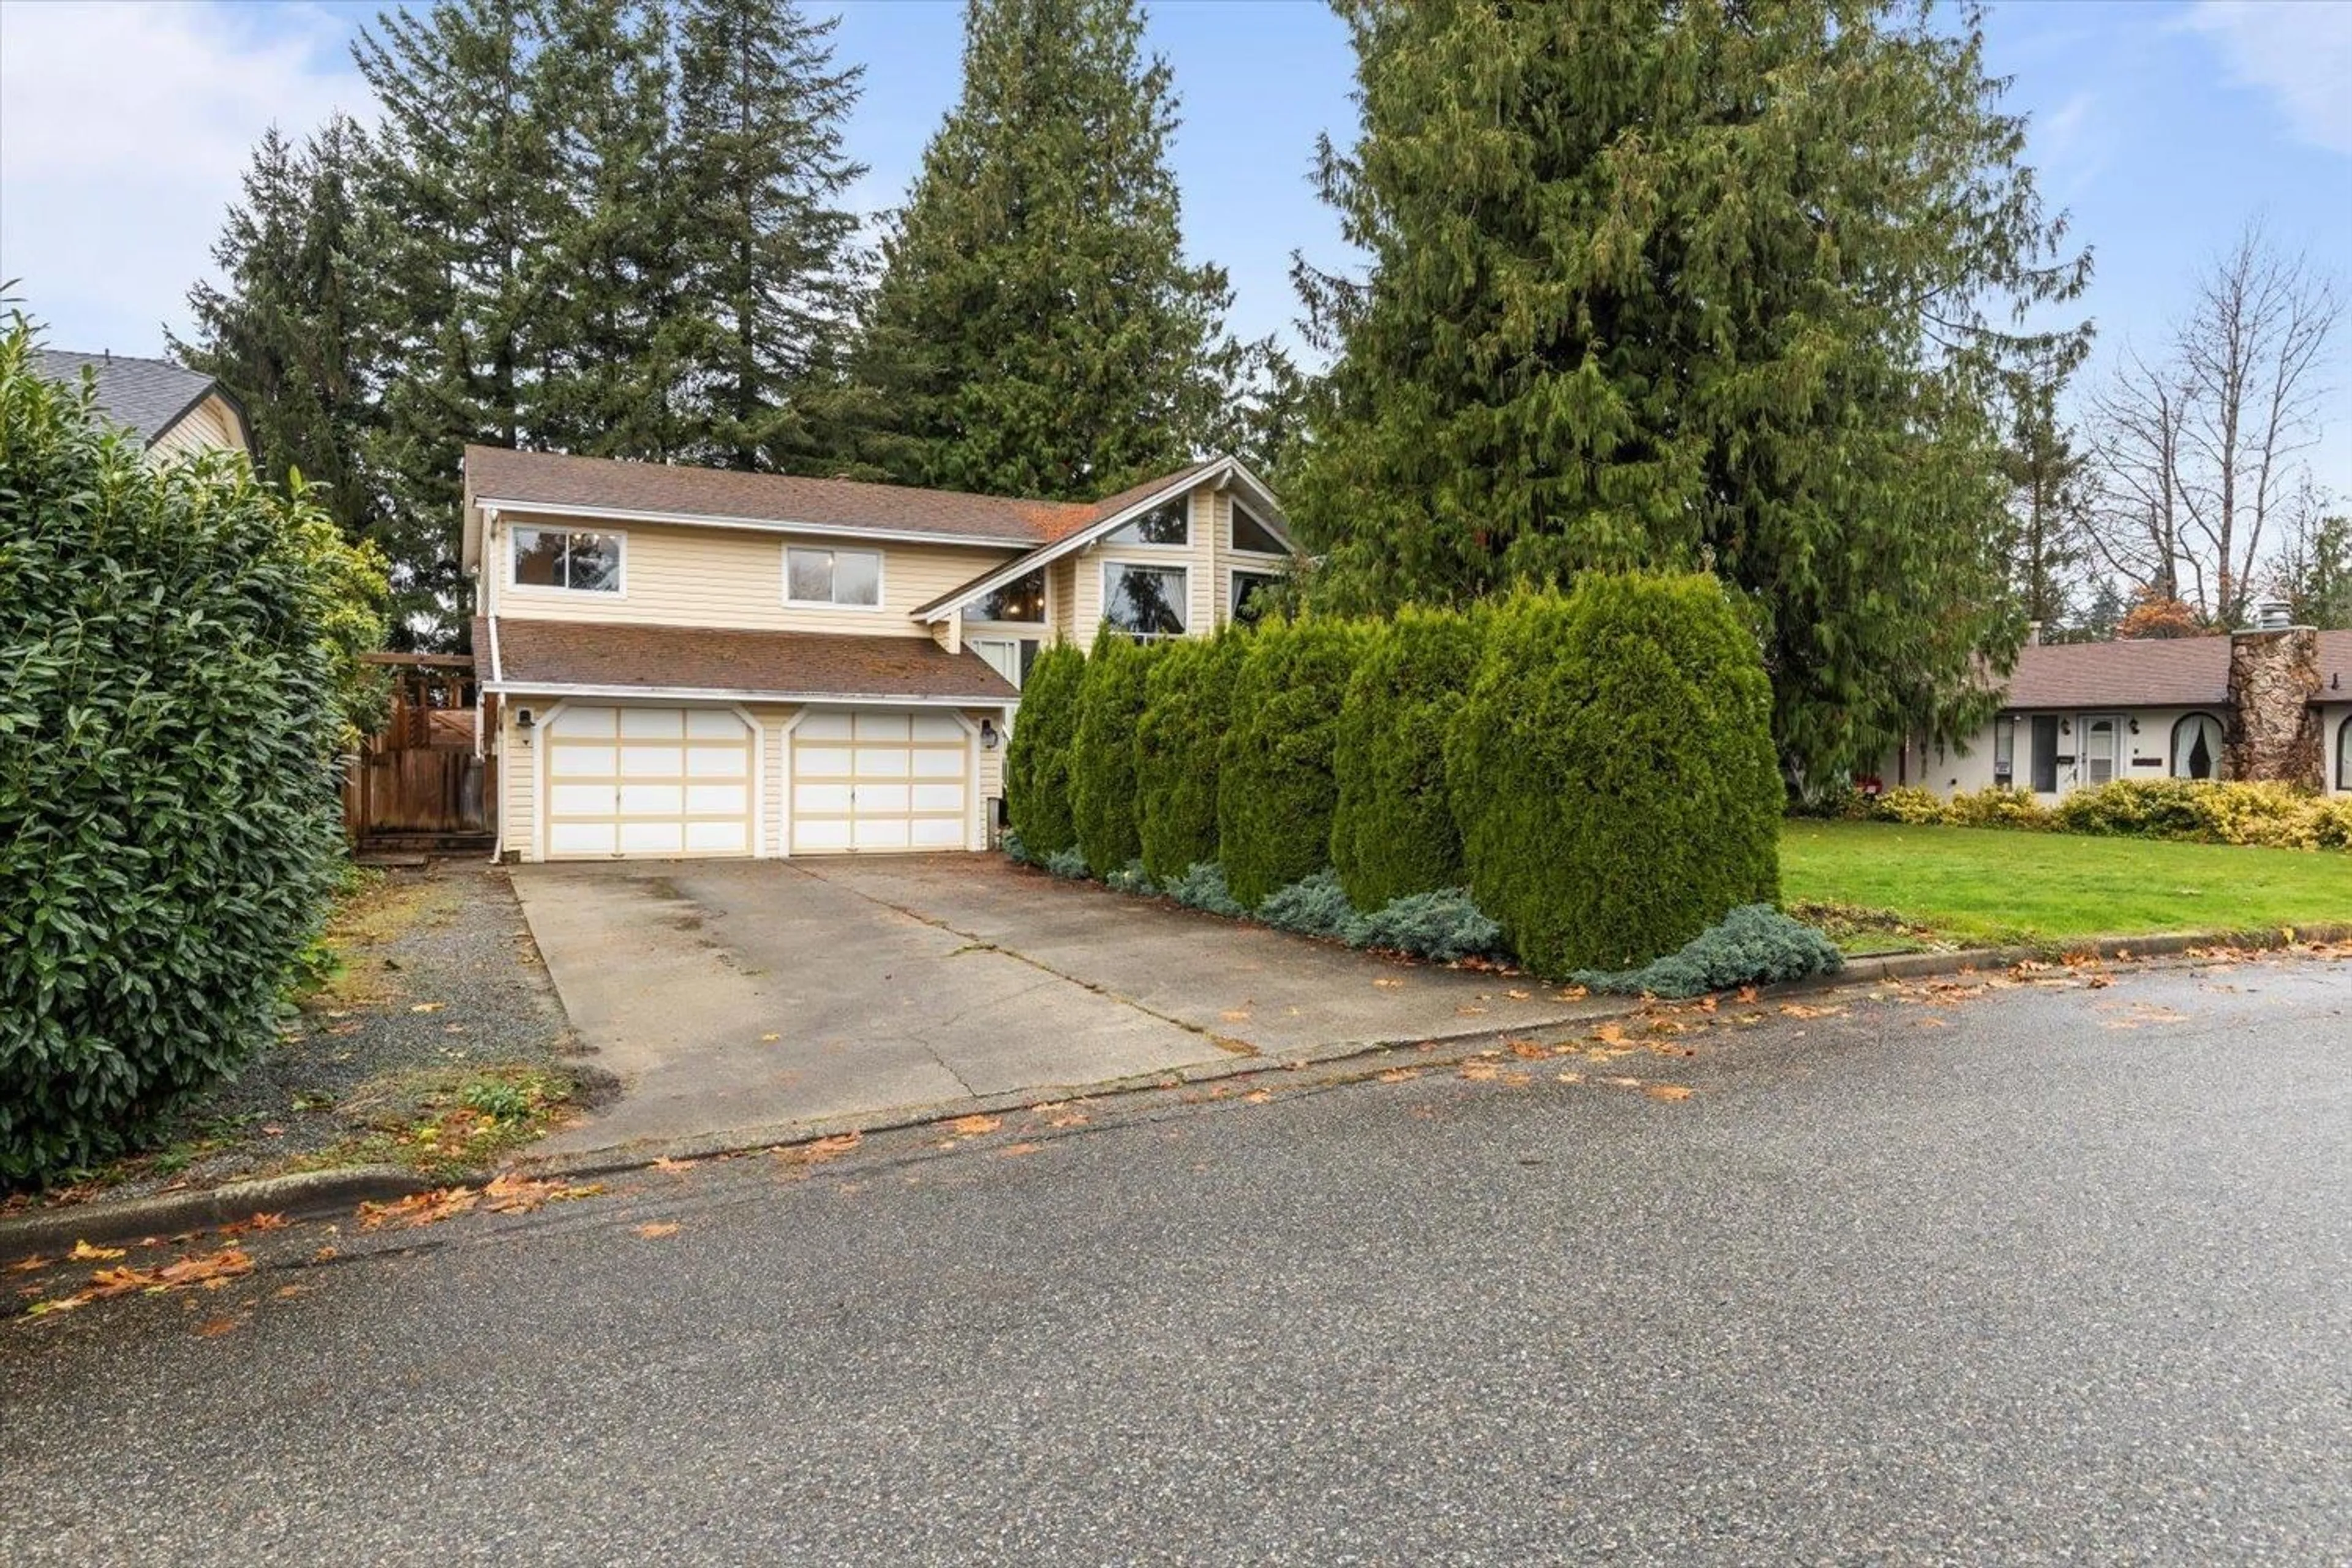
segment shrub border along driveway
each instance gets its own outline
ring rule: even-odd
[[[1082,1093],[1088,1099],[1182,1088],[1221,1080],[1363,1061],[1362,1071],[1329,1079],[1341,1083],[1386,1069],[1401,1049],[1412,1049],[1416,1067],[1454,1065],[1496,1050],[1514,1031],[1485,1029],[1439,1039],[1429,1052],[1402,1042],[1354,1042],[1300,1052],[1283,1058],[1238,1058],[1051,1093],[1025,1090],[866,1114],[747,1130],[721,1136],[587,1154],[573,1160],[515,1160],[513,1165],[539,1177],[567,1178],[607,1174],[677,1161],[761,1152],[847,1135],[863,1135],[1021,1109]],[[0,1263],[86,1241],[97,1243],[176,1233],[271,1212],[291,1220],[340,1215],[357,1204],[427,1190],[423,1178],[389,1167],[362,1167],[238,1184],[206,1193],[187,1193],[0,1220]],[[1759,999],[1782,998],[1845,986],[2009,968],[2021,963],[2092,959],[2120,961],[2156,960],[2209,949],[2272,950],[2352,942],[2352,921],[2304,928],[2101,939],[1854,959],[1839,973],[1758,990]],[[1596,1025],[1640,1013],[1643,998],[1591,997],[1573,1022]]]

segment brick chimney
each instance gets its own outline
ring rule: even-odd
[[[2314,702],[2320,693],[2317,630],[2294,624],[2287,605],[2271,600],[2253,606],[2253,625],[2231,634],[2228,687],[2231,709],[2225,725],[2225,777],[2242,780],[2267,780],[2321,787],[2324,784],[2322,725]]]

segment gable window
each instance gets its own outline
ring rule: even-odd
[[[1114,544],[1133,544],[1182,546],[1190,544],[1190,500],[1186,497],[1165,503],[1108,534],[1106,542]]]
[[[2209,713],[2190,713],[2179,719],[2172,728],[2169,773],[2174,778],[2205,780],[2218,778],[2222,752],[2222,736],[2220,722]]]
[[[1265,612],[1268,601],[1264,596],[1280,580],[1276,574],[1236,571],[1232,573],[1229,618],[1234,624],[1245,626],[1255,625]]]
[[[793,547],[785,551],[785,597],[788,605],[873,608],[880,605],[882,557],[878,552]]]
[[[961,617],[967,621],[1029,623],[1042,623],[1045,617],[1045,574],[1042,566],[964,605]]]
[[[1186,606],[1189,595],[1187,573],[1185,568],[1108,562],[1104,565],[1103,619],[1117,630],[1140,637],[1180,636],[1186,630]]]
[[[2015,716],[2003,714],[1996,717],[1994,728],[1993,767],[1995,785],[2006,788],[2014,783]]]
[[[1238,552],[1275,554],[1287,554],[1285,546],[1262,521],[1236,500],[1232,507],[1233,548]]]
[[[616,533],[519,527],[512,531],[512,582],[515,586],[583,592],[620,593],[623,587],[624,535]]]

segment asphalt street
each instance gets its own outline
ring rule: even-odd
[[[1612,1037],[1549,1036],[1463,1068],[1405,1051],[1352,1080],[1307,1072],[880,1138],[822,1160],[757,1155],[617,1179],[600,1195],[405,1230],[295,1226],[247,1238],[264,1267],[220,1289],[133,1295],[0,1325],[0,1562],[35,1563],[2343,1563],[2352,1560],[2352,957],[2248,960],[2028,978],[2026,984],[1889,986],[1638,1022]],[[0,1278],[22,1292],[65,1289],[63,1268]]]

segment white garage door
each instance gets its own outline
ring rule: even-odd
[[[794,727],[792,750],[792,847],[793,853],[962,848],[969,845],[971,748],[968,731],[950,714],[883,710],[810,711]]]
[[[753,731],[738,715],[722,709],[565,706],[544,727],[546,853],[549,858],[633,857],[748,856],[752,853]]]

